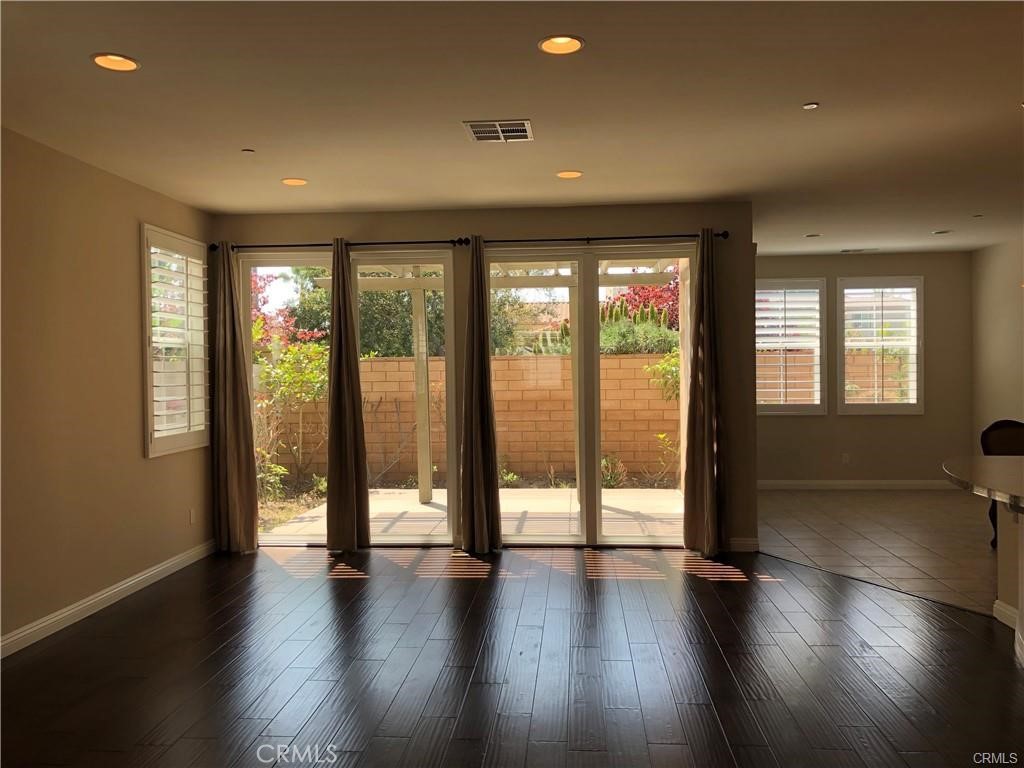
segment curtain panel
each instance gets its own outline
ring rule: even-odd
[[[348,243],[340,237],[333,240],[331,326],[329,358],[327,533],[327,549],[333,552],[347,552],[370,546],[368,478],[363,419],[352,267]]]
[[[251,552],[257,548],[257,485],[251,407],[251,368],[246,353],[246,342],[249,326],[241,311],[238,265],[232,243],[220,242],[212,256],[216,265],[211,271],[215,281],[213,316],[213,340],[211,418],[211,446],[213,517],[214,537],[218,550],[226,552]]]
[[[684,478],[684,543],[687,548],[698,550],[705,556],[713,556],[718,552],[722,539],[722,522],[720,518],[719,413],[717,356],[717,336],[714,277],[714,237],[711,229],[702,229],[691,272],[691,334],[688,407],[686,430],[687,437]]]
[[[461,548],[468,552],[482,554],[501,548],[498,470],[494,409],[491,381],[490,358],[489,297],[487,271],[482,236],[475,235],[471,238],[469,271],[470,289],[467,310],[467,334],[459,475]]]

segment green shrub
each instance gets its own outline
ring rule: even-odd
[[[503,466],[499,468],[499,488],[514,488],[519,486],[521,479],[516,473]]]
[[[645,371],[650,374],[657,383],[665,400],[678,400],[680,396],[680,357],[679,348],[665,354],[655,365],[645,366]]]
[[[678,349],[679,341],[679,333],[656,323],[636,323],[626,320],[602,324],[600,335],[600,354],[665,354]]]
[[[261,461],[259,456],[257,462],[257,489],[259,502],[278,501],[284,498],[283,478],[289,474],[286,467],[272,462],[264,455]]]
[[[619,458],[613,454],[608,454],[602,457],[601,462],[602,488],[621,488],[625,483],[628,476],[628,472],[625,466]]]
[[[312,476],[311,487],[312,492],[317,496],[326,497],[327,491],[327,481],[326,477],[320,476],[314,473]]]

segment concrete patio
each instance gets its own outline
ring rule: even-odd
[[[605,536],[656,536],[682,540],[682,493],[672,489],[603,489],[602,494],[602,529]],[[536,537],[578,535],[580,522],[575,489],[544,488],[540,489],[501,489],[500,494],[502,513],[502,532],[505,537]],[[371,536],[376,542],[409,537],[447,536],[446,490],[435,490],[433,501],[420,505],[416,489],[370,489],[370,514]],[[326,504],[322,504],[259,536],[261,544],[293,544],[326,541]]]

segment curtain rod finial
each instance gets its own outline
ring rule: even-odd
[[[730,234],[728,230],[723,230],[723,231],[719,233],[715,233],[715,237],[720,237],[721,239],[726,240],[729,238]]]
[[[215,243],[210,243],[208,246],[208,251],[211,252],[215,251],[218,249],[218,245]]]

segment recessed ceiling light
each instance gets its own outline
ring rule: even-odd
[[[981,219],[985,217],[985,215],[980,213],[972,214],[972,218],[977,219]]]
[[[807,102],[802,105],[802,109],[809,111],[818,109],[820,107],[820,103],[816,102]]]
[[[244,148],[240,151],[245,154],[253,154],[255,153],[255,149],[249,148]]]
[[[303,186],[308,183],[307,179],[290,177],[281,179],[282,184],[289,186]]]
[[[934,235],[944,235],[949,234],[953,231],[952,230],[944,229],[939,229],[941,230],[936,230],[932,231],[933,236]]]
[[[118,54],[105,52],[93,54],[92,59],[95,64],[100,67],[111,71],[122,72],[129,72],[138,70],[141,66],[138,61],[126,56]]]
[[[806,238],[817,238],[822,236],[822,234],[820,233],[811,233],[803,235]]]
[[[556,173],[556,176],[561,179],[576,179],[580,178],[583,174],[583,172],[578,170],[563,170]]]
[[[563,55],[575,53],[581,50],[584,45],[584,41],[581,37],[569,35],[558,35],[544,38],[538,43],[538,47],[545,53],[556,55]]]

